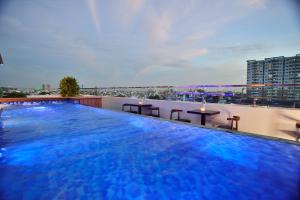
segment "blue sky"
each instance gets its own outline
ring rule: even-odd
[[[6,64],[0,67],[0,85],[5,86],[32,87],[39,87],[43,83],[49,83],[53,86],[57,86],[59,80],[64,76],[68,75],[75,76],[84,87],[105,86],[126,86],[204,84],[240,84],[246,82],[246,60],[277,56],[292,56],[300,53],[300,8],[296,0],[161,0],[28,0],[24,1],[16,0],[0,0],[0,51]]]

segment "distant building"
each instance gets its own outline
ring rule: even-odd
[[[51,85],[49,84],[46,85],[46,90],[49,91],[51,90]]]
[[[291,57],[286,57],[282,56],[280,57],[266,58],[263,60],[247,60],[247,84],[300,84],[300,53],[295,56]],[[254,98],[259,98],[261,97],[269,99],[290,100],[300,100],[300,86],[286,86],[255,87],[247,89],[247,94]]]
[[[45,91],[46,89],[46,85],[44,84],[42,84],[42,91]]]
[[[49,84],[42,84],[42,91],[49,91],[47,92],[51,91],[51,85]]]
[[[247,84],[263,84],[264,82],[264,61],[249,60],[248,62],[247,60]],[[249,89],[248,87],[247,92],[248,94],[253,97],[261,97],[263,92],[262,87],[258,87]]]

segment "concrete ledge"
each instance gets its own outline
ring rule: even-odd
[[[0,98],[0,103],[19,102],[25,102],[44,101],[62,101],[75,100],[79,101],[80,104],[95,107],[102,107],[102,98],[100,97],[93,97],[87,96],[89,97],[82,96],[84,97],[78,96],[80,97],[37,97],[19,98]]]

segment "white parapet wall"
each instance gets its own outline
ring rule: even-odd
[[[220,111],[221,114],[212,116],[207,118],[207,127],[216,127],[222,124],[227,124],[227,118],[236,115],[241,117],[239,124],[239,131],[259,134],[269,136],[287,139],[291,140],[295,140],[296,122],[300,122],[300,109],[265,107],[256,107],[244,105],[226,104],[222,104],[206,103],[206,109]],[[181,117],[189,119],[194,123],[200,124],[200,115],[188,114],[186,111],[194,109],[198,109],[201,107],[201,103],[197,102],[170,101],[164,100],[155,100],[145,99],[144,104],[151,104],[156,107],[160,107],[160,113],[162,118],[170,119],[170,109],[180,109],[184,110]],[[102,102],[102,107],[104,108],[116,110],[121,110],[123,103],[139,103],[139,99],[120,97],[103,97]]]

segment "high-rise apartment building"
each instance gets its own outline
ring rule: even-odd
[[[46,85],[44,84],[42,84],[42,91],[45,91],[46,89]]]
[[[48,93],[51,89],[51,85],[49,84],[42,84],[42,91],[48,91]]]
[[[50,84],[46,84],[46,90],[49,91],[51,90],[51,85]]]
[[[249,60],[248,62],[247,60],[247,84],[263,84],[264,82],[264,61]],[[247,91],[248,95],[249,95],[252,97],[260,97],[264,94],[261,93],[263,92],[262,87],[256,87],[254,88],[248,88]]]
[[[280,56],[282,57],[265,58],[264,60],[247,60],[247,84],[271,84],[274,86],[248,88],[247,91],[248,95],[255,98],[277,99],[282,100],[300,100],[300,54],[295,55],[297,56],[289,57]],[[280,84],[291,84],[288,86],[281,86]],[[276,84],[279,84],[277,87]]]

